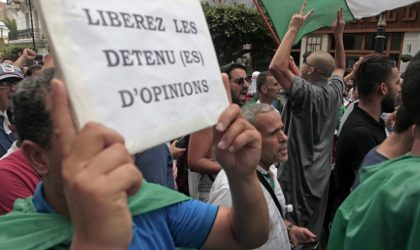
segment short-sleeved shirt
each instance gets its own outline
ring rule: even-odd
[[[356,174],[366,154],[373,148],[381,143],[386,139],[385,126],[384,121],[381,119],[377,121],[365,111],[359,108],[358,104],[355,104],[354,109],[344,124],[337,142],[336,175],[336,198],[339,205],[348,195],[355,180]]]
[[[291,248],[289,241],[287,229],[281,215],[270,194],[261,183],[261,186],[267,203],[270,221],[270,233],[268,241],[257,249],[264,250],[290,250]],[[213,204],[222,205],[228,207],[232,207],[232,199],[228,179],[224,170],[221,170],[218,174],[211,189],[208,202]],[[274,181],[274,192],[282,208],[282,214],[285,214],[285,199],[279,183],[276,179],[276,170],[274,166],[271,166],[268,172],[260,167],[256,168],[263,174],[269,173]]]
[[[328,249],[333,250],[339,249],[343,250],[360,249],[379,249],[383,250],[406,249],[414,250],[419,248],[420,244],[420,204],[419,200],[420,194],[420,187],[419,183],[420,175],[420,157],[416,156],[404,156],[378,164],[368,168],[361,176],[361,184],[347,198],[340,207],[335,216],[329,241]]]
[[[33,195],[36,187],[41,178],[39,174],[35,171],[21,150],[19,149],[1,160],[0,161],[0,215],[11,211],[13,207],[14,201],[19,198],[25,198]]]
[[[208,204],[194,200],[190,200],[133,217],[133,236],[129,249],[140,249],[144,250],[151,249],[175,249],[175,247],[181,247],[198,248],[202,247],[210,232],[214,223],[218,210],[217,206]],[[38,213],[54,213],[53,210],[45,200],[42,193],[42,182],[38,185],[33,198],[33,203]]]
[[[327,203],[329,179],[332,161],[332,145],[339,107],[342,105],[342,96],[344,85],[342,77],[334,75],[327,81],[309,82],[299,77],[294,78],[291,92],[283,112],[285,130],[288,136],[288,160],[284,165],[283,173],[279,176],[279,180],[287,202],[293,204],[294,210],[288,218],[298,225],[306,227],[320,237]]]
[[[360,182],[360,176],[363,168],[365,168],[375,165],[384,161],[388,160],[388,158],[381,154],[376,150],[378,148],[376,147],[372,149],[371,149],[365,157],[360,167],[356,176],[356,178],[352,187],[352,190],[358,186]]]

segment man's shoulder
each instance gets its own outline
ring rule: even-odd
[[[14,172],[19,172],[23,168],[31,170],[33,170],[29,162],[21,150],[17,150],[4,158],[0,160],[0,170],[6,171],[7,170]]]
[[[367,124],[368,125],[369,125],[369,121],[362,115],[360,113],[356,107],[355,107],[351,113],[349,115],[345,122],[344,122],[342,130],[344,131],[349,130],[355,130],[363,132],[368,131],[369,131]]]
[[[361,168],[363,169],[367,169],[374,165],[381,163],[389,159],[377,151],[377,147],[374,148],[372,148],[366,155],[361,164]]]

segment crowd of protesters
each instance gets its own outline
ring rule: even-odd
[[[76,131],[65,85],[56,76],[52,57],[47,56],[42,64],[25,69],[25,62],[35,58],[36,52],[25,48],[17,61],[3,60],[0,66],[0,218],[0,249],[173,249],[177,248],[208,249],[417,249],[420,244],[420,186],[418,182],[420,171],[420,53],[414,56],[402,79],[396,61],[382,54],[368,54],[355,63],[347,75],[343,33],[345,24],[342,10],[338,11],[332,28],[335,38],[335,56],[319,50],[305,55],[300,71],[290,55],[299,30],[314,10],[305,11],[305,3],[299,12],[292,16],[286,35],[265,71],[253,73],[251,78],[242,64],[233,63],[222,68],[222,77],[232,104],[222,113],[216,125],[159,145],[133,156],[129,154],[119,133],[100,124],[90,123]]]

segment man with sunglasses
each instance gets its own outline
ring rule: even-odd
[[[312,10],[305,14],[306,2],[298,13],[293,15],[289,24],[289,28],[270,65],[270,70],[289,96],[284,112],[285,124],[285,130],[289,139],[288,144],[289,160],[285,163],[283,171],[279,178],[287,202],[293,205],[294,211],[286,217],[295,224],[301,227],[306,227],[320,238],[327,205],[329,181],[331,171],[332,145],[338,110],[341,105],[344,86],[343,77],[345,70],[345,56],[343,42],[344,19],[342,10],[337,12],[337,17],[333,25],[336,44],[335,60],[329,53],[321,51],[315,51],[308,55],[302,68],[301,77],[295,75],[289,66],[290,62],[289,58],[293,44],[301,27],[313,12]]]
[[[0,157],[4,155],[16,139],[16,135],[9,129],[10,122],[6,113],[10,105],[11,100],[11,96],[15,89],[18,82],[23,79],[23,75],[21,69],[15,66],[8,64],[0,64]]]
[[[246,100],[247,93],[250,85],[246,72],[246,67],[241,64],[236,63],[229,65],[229,67],[222,71],[227,74],[229,78],[230,88],[231,90],[232,102],[241,106],[245,104]]]

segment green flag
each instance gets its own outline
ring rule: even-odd
[[[342,8],[344,12],[344,18],[346,22],[358,18],[373,16],[379,14],[384,11],[393,9],[414,3],[420,0],[307,0],[307,6],[306,11],[309,11],[313,7],[315,11],[303,25],[296,39],[296,43],[304,36],[321,28],[331,26],[336,17],[337,11]],[[261,0],[261,1],[273,24],[279,38],[283,38],[288,29],[289,22],[293,14],[298,13],[305,0]]]

